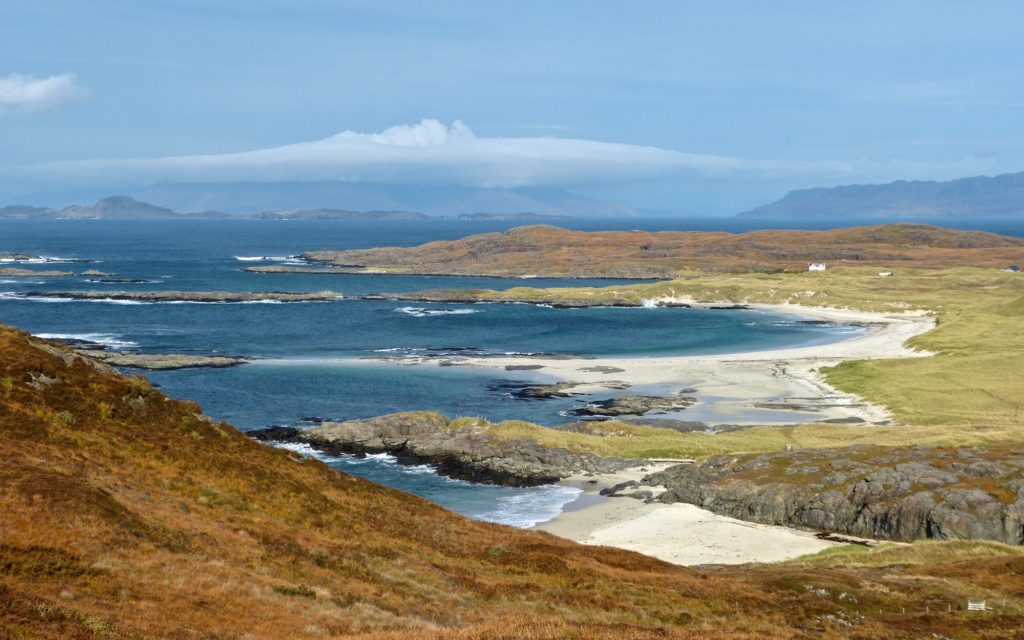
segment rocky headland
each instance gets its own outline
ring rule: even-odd
[[[645,461],[603,457],[588,453],[575,453],[563,448],[545,447],[531,440],[520,439],[506,440],[493,436],[484,426],[473,421],[453,421],[435,411],[391,414],[368,419],[339,422],[325,422],[318,426],[301,429],[290,427],[275,427],[247,432],[253,438],[269,441],[304,443],[318,450],[336,454],[392,454],[403,464],[426,464],[435,468],[439,474],[469,481],[512,486],[533,486],[553,483],[577,474],[592,473],[610,473],[645,465]]]
[[[1013,446],[956,448],[923,446],[905,447],[856,446],[836,449],[815,449],[736,456],[714,456],[694,465],[678,465],[643,478],[641,485],[655,489],[657,503],[688,503],[716,513],[752,522],[813,529],[871,538],[908,541],[918,539],[985,539],[1016,545],[1024,544],[1024,452]],[[649,499],[651,494],[634,486],[619,489]]]

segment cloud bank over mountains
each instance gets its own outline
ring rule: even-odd
[[[75,75],[68,73],[43,77],[13,73],[5,77],[0,77],[0,115],[8,113],[45,111],[58,108],[86,97],[86,91],[79,85]]]
[[[675,176],[792,173],[843,170],[839,165],[768,162],[682,152],[647,146],[558,137],[480,137],[458,119],[451,126],[426,118],[417,124],[395,126],[378,133],[360,133],[348,130],[325,139],[251,151],[224,154],[125,159],[68,161],[23,167],[18,171],[26,178],[71,181],[105,182],[113,177],[130,184],[327,181],[390,184],[445,184],[486,188],[568,186],[648,180]]]

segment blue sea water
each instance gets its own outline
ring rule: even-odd
[[[49,256],[52,263],[27,267],[75,271],[97,269],[137,283],[102,283],[99,276],[0,278],[0,322],[48,337],[81,339],[149,353],[235,354],[259,359],[256,363],[228,369],[191,369],[147,374],[166,394],[198,401],[207,413],[246,429],[301,422],[304,417],[350,419],[397,411],[433,409],[449,414],[482,416],[492,420],[518,418],[553,426],[569,420],[561,415],[582,400],[569,398],[530,402],[511,397],[503,383],[547,380],[542,372],[512,372],[446,367],[368,364],[363,358],[427,353],[569,353],[581,356],[717,353],[829,342],[848,337],[853,328],[803,323],[786,316],[755,311],[675,309],[561,309],[519,304],[432,304],[355,300],[276,304],[223,304],[62,301],[42,295],[28,301],[11,295],[54,290],[144,291],[148,290],[305,291],[334,290],[348,295],[444,288],[507,288],[525,283],[514,279],[363,275],[254,274],[241,271],[246,265],[285,262],[304,251],[412,244],[510,228],[511,222],[422,221],[96,221],[0,221],[0,253],[26,253]],[[304,450],[347,472],[418,494],[469,516],[520,526],[550,519],[577,491],[560,487],[521,489],[477,485],[439,477],[426,468],[401,466],[388,456],[332,457]],[[581,228],[673,228],[668,222],[628,220],[573,223]],[[629,281],[530,279],[529,286],[607,286]]]

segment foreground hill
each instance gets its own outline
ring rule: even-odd
[[[910,219],[923,217],[964,216],[977,218],[1019,216],[1024,213],[1024,172],[990,177],[984,176],[964,178],[950,181],[900,181],[884,184],[849,185],[792,191],[778,201],[738,214],[742,216],[758,216],[780,218],[858,217],[881,219]]]
[[[820,231],[758,231],[740,234],[721,232],[574,231],[546,225],[519,227],[503,233],[479,234],[453,241],[438,241],[410,248],[383,248],[364,250],[310,252],[303,256],[310,260],[338,266],[406,273],[459,275],[646,278],[672,278],[681,269],[725,270],[734,272],[787,270],[805,270],[809,261],[887,267],[943,268],[957,266],[1003,267],[1024,257],[1024,240],[985,232],[955,230],[923,225],[899,224]]]
[[[467,520],[420,499],[341,474],[320,463],[256,443],[228,425],[210,420],[192,403],[167,399],[141,378],[125,378],[105,366],[9,328],[0,328],[0,573],[0,636],[45,638],[142,637],[200,638],[365,636],[375,638],[753,638],[848,637],[852,627],[861,638],[909,638],[931,633],[967,638],[1013,638],[1024,593],[1024,556],[1005,546],[936,546],[856,555],[843,570],[835,558],[775,567],[691,571],[617,549],[584,547],[546,535]],[[962,611],[966,597],[1004,598],[1000,610],[981,617]]]

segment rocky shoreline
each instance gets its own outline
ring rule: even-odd
[[[213,356],[182,354],[144,354],[128,352],[109,351],[104,349],[76,348],[74,352],[87,357],[93,358],[112,366],[130,368],[152,370],[173,370],[191,368],[223,368],[236,366],[250,362],[245,358],[234,356]]]
[[[73,272],[52,270],[39,271],[35,270],[9,267],[0,268],[0,277],[64,277],[74,275]]]
[[[215,291],[172,291],[116,292],[92,291],[37,291],[9,294],[13,297],[34,298],[55,298],[75,300],[101,300],[147,302],[192,302],[215,303],[264,302],[322,302],[343,299],[343,294],[331,291],[309,292],[237,292]]]
[[[969,448],[856,446],[836,449],[817,449],[737,456],[714,456],[694,465],[677,465],[645,477],[641,481],[612,488],[606,495],[635,497],[666,504],[688,503],[718,514],[758,523],[811,529],[869,538],[903,541],[920,540],[986,539],[1013,545],[1024,544],[1024,453],[1012,447]]]
[[[475,482],[520,487],[550,484],[577,474],[604,474],[645,466],[646,461],[603,457],[587,453],[574,453],[562,448],[545,447],[531,440],[505,440],[492,435],[482,424],[454,422],[435,411],[391,414],[374,418],[341,422],[325,422],[318,426],[301,429],[292,427],[273,427],[247,432],[251,437],[266,441],[301,443],[331,454],[392,454],[403,464],[425,464],[434,467],[440,475]]]
[[[482,302],[530,303],[564,309],[597,307],[636,308],[647,306],[675,308],[690,308],[694,305],[689,302],[668,300],[647,301],[627,296],[608,296],[598,299],[582,296],[559,295],[557,299],[550,298],[544,290],[537,290],[537,296],[526,295],[521,292],[513,294],[502,291],[486,291],[478,293],[473,291],[440,289],[405,293],[385,293],[366,299],[382,299],[415,302],[470,304]],[[746,305],[733,305],[728,307],[710,306],[708,308],[746,308]]]

